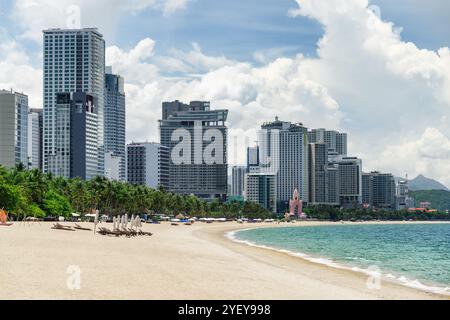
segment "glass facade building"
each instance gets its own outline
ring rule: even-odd
[[[113,74],[111,68],[107,68],[105,76],[105,98],[104,121],[105,149],[105,153],[111,153],[113,157],[117,157],[120,158],[119,169],[119,181],[126,181],[126,110],[125,101],[124,80],[121,76]],[[111,168],[105,168],[108,170]]]
[[[104,110],[105,66],[105,43],[102,35],[94,27],[84,29],[52,29],[44,30],[44,107],[43,157],[43,172],[51,172],[55,175],[59,175],[60,168],[51,167],[49,163],[57,157],[57,132],[62,129],[58,127],[58,117],[56,103],[57,93],[68,93],[83,92],[95,98],[97,102],[96,107],[96,121],[95,136],[98,157],[96,175],[104,176]]]

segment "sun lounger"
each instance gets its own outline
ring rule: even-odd
[[[76,224],[74,228],[74,229],[84,231],[92,231],[92,229],[88,228],[84,228],[77,224]]]
[[[75,230],[70,227],[61,225],[62,224],[56,223],[58,224],[54,224],[54,225],[51,229],[57,230],[70,231],[77,231]]]
[[[139,235],[144,236],[152,236],[153,234],[149,232],[145,232],[141,230],[138,232]]]

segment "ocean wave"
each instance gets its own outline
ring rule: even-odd
[[[307,254],[269,246],[265,245],[257,244],[247,240],[242,240],[237,237],[237,233],[248,231],[253,229],[250,228],[227,232],[225,235],[228,239],[236,243],[244,244],[248,246],[269,250],[289,255],[290,256],[301,258],[307,261],[318,264],[343,270],[347,270],[360,273],[372,277],[378,273],[370,268],[366,269],[354,266],[347,266],[336,262],[331,259],[320,257],[314,257]],[[407,287],[431,293],[450,296],[450,287],[442,287],[426,285],[416,279],[410,279],[404,275],[396,276],[390,273],[385,274],[381,273],[381,279],[387,281],[393,282]],[[355,258],[352,260],[357,260],[362,258],[353,257]]]

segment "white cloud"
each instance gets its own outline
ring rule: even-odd
[[[170,14],[178,10],[183,9],[186,7],[188,1],[186,0],[166,0],[164,4],[164,13],[166,14]]]
[[[19,22],[24,31],[22,35],[25,38],[31,39],[37,42],[41,42],[43,29],[51,28],[98,27],[105,35],[109,39],[113,39],[117,25],[123,15],[130,13],[135,13],[147,9],[159,10],[168,15],[185,8],[188,0],[93,0],[15,0],[14,4],[13,15],[14,20]]]
[[[389,146],[382,153],[378,164],[377,169],[392,165],[392,162],[397,163],[402,163],[401,169],[395,173],[403,175],[406,173],[413,177],[424,173],[444,183],[450,182],[450,139],[439,130],[435,128],[427,128],[420,138],[414,141],[409,141],[401,144]]]
[[[42,81],[36,81],[42,78],[42,72],[40,69],[32,67],[29,60],[29,57],[25,50],[16,42],[11,40],[8,40],[4,42],[0,42],[0,89],[12,90],[25,93],[25,94],[29,95],[29,103],[31,107],[42,107]],[[34,79],[31,82],[30,79]]]

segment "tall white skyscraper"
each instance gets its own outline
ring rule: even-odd
[[[260,174],[271,174],[277,176],[277,209],[281,212],[289,209],[289,202],[295,189],[299,191],[302,200],[307,202],[309,197],[308,178],[308,144],[307,129],[301,124],[294,124],[290,122],[284,122],[276,118],[275,122],[270,122],[263,125],[259,135],[260,159]]]
[[[105,91],[104,126],[105,148],[105,153],[112,153],[114,159],[119,158],[119,180],[126,181],[126,118],[125,101],[124,78],[119,75],[113,74],[111,67],[107,67],[105,77]],[[105,158],[105,172],[109,172],[114,171],[114,168],[106,166],[109,164],[115,165],[115,161],[111,161],[110,157],[107,162]]]
[[[29,169],[41,169],[42,161],[42,140],[43,118],[43,109],[30,109],[28,116],[28,165]]]
[[[57,113],[56,97],[58,93],[71,93],[80,92],[91,95],[97,102],[96,110],[97,114],[97,146],[98,152],[97,175],[104,175],[104,129],[103,125],[105,76],[105,43],[102,35],[95,28],[73,29],[68,30],[58,29],[44,30],[44,109],[43,166],[44,172],[50,172],[59,176],[59,169],[50,167],[51,159],[58,157],[57,136]]]
[[[28,163],[28,96],[12,91],[0,90],[0,165],[11,168],[20,163],[26,168]]]
[[[347,133],[341,133],[336,131],[332,131],[321,128],[322,129],[313,129],[308,132],[309,143],[317,143],[326,144],[329,153],[334,153],[343,156],[347,156]]]

